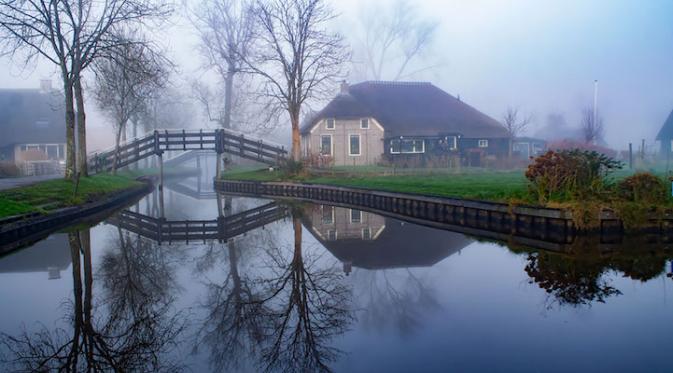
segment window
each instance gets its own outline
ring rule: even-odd
[[[420,139],[393,139],[391,141],[390,154],[411,153],[425,153],[424,144],[424,140]]]
[[[323,205],[322,208],[322,223],[325,224],[333,224],[334,222],[334,208],[331,206],[327,206]]]
[[[321,137],[320,154],[323,155],[327,155],[331,156],[332,154],[332,136],[330,135],[322,135]]]
[[[371,240],[371,231],[369,227],[362,229],[362,239],[365,240]]]
[[[334,241],[337,240],[337,231],[335,230],[329,230],[327,235],[327,239],[330,241]]]
[[[369,119],[367,118],[362,118],[360,124],[360,128],[363,129],[369,129]]]
[[[359,210],[351,209],[350,212],[351,212],[350,221],[352,223],[360,223],[362,220],[362,212]]]
[[[349,155],[352,156],[358,156],[361,154],[360,151],[360,135],[350,135],[349,138]]]
[[[335,119],[333,118],[330,118],[326,119],[326,129],[335,129]]]
[[[446,140],[450,150],[456,150],[457,148],[457,137],[455,136],[448,136],[450,137],[446,137]]]
[[[484,139],[480,139],[482,140],[478,140],[478,147],[483,148],[489,147],[488,146],[488,140]]]

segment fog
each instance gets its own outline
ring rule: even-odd
[[[417,18],[438,24],[434,37],[421,56],[410,64],[408,71],[419,71],[403,79],[429,81],[500,121],[509,105],[534,116],[526,135],[539,135],[549,113],[563,113],[570,126],[579,126],[581,110],[593,101],[593,80],[599,80],[598,106],[605,123],[605,142],[615,149],[625,149],[629,142],[639,143],[643,139],[652,144],[659,128],[673,108],[673,1],[571,1],[543,2],[534,0],[504,1],[425,0],[414,2]],[[167,49],[179,68],[174,84],[189,94],[189,82],[203,75],[203,62],[195,48],[198,41],[195,30],[185,18],[183,6],[179,4],[177,14],[164,31],[152,33]],[[344,35],[353,49],[353,58],[357,63],[361,52],[363,21],[392,9],[395,1],[362,2],[353,0],[342,0],[331,4],[338,14],[331,26]],[[58,88],[58,77],[53,67],[43,62],[25,69],[5,58],[1,58],[0,88],[37,88],[40,79],[51,78]],[[96,110],[93,102],[88,100],[90,150],[112,145],[111,126]],[[367,77],[353,69],[348,81],[355,82]],[[203,118],[196,118],[193,127],[214,127]],[[283,133],[289,135],[288,126]]]

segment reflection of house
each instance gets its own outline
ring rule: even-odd
[[[512,154],[521,158],[526,159],[540,155],[546,150],[547,144],[545,140],[527,137],[517,137],[512,140]]]
[[[27,174],[37,174],[55,172],[59,170],[59,161],[65,160],[65,123],[62,96],[58,92],[51,89],[51,83],[43,80],[41,89],[6,89],[0,90],[0,161],[10,161],[17,165]]]
[[[508,153],[509,137],[503,126],[495,120],[431,84],[422,82],[364,82],[354,85],[342,84],[341,92],[323,109],[303,125],[302,132],[305,155],[320,155],[332,158],[335,165],[371,165],[383,160],[408,165],[423,164],[444,158],[462,157],[470,165],[478,165],[483,157],[494,157]]]
[[[403,222],[371,213],[351,209],[322,205],[313,205],[310,211],[305,215],[307,219],[304,223],[314,236],[337,258],[344,264],[344,272],[349,273],[352,266],[368,269],[378,269],[432,266],[471,243],[470,239],[461,234]]]
[[[67,269],[71,263],[71,253],[67,234],[60,233],[51,235],[46,239],[38,242],[30,247],[16,251],[0,258],[0,273],[44,272],[48,273],[49,279],[60,279],[60,271]]]

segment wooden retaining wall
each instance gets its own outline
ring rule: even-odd
[[[606,211],[601,214],[600,223],[596,229],[590,232],[580,231],[574,225],[571,212],[567,210],[524,206],[512,206],[502,203],[425,196],[412,194],[384,192],[365,189],[320,185],[273,182],[262,182],[215,180],[215,187],[219,192],[268,197],[290,198],[358,208],[427,225],[442,227],[470,234],[470,231],[487,232],[496,239],[502,239],[506,236],[537,240],[542,242],[563,244],[571,243],[576,235],[582,233],[600,233],[604,235],[619,235],[623,233],[621,221],[613,212]],[[643,231],[648,234],[669,233],[673,232],[673,216],[667,216],[664,220],[656,219]]]

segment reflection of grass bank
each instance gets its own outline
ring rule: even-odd
[[[74,182],[61,179],[45,181],[31,185],[0,191],[0,218],[10,216],[29,213],[44,213],[59,208],[79,205],[97,200],[108,194],[119,192],[123,190],[141,187],[142,183],[128,176],[101,174],[86,178],[81,178],[78,189],[77,194],[74,194]]]

